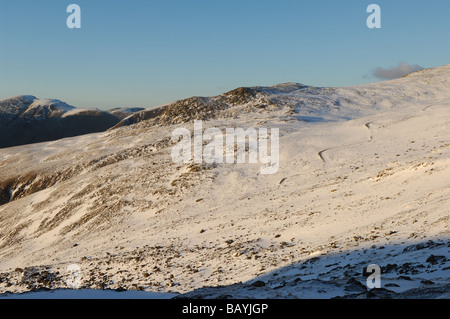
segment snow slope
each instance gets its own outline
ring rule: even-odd
[[[187,99],[166,106],[154,115],[110,131],[1,150],[0,167],[0,292],[22,292],[40,288],[67,288],[67,266],[74,263],[81,267],[82,289],[122,289],[190,294],[186,296],[264,298],[324,297],[370,297],[374,295],[396,297],[448,297],[450,254],[449,206],[450,191],[450,70],[448,66],[421,71],[397,80],[346,88],[315,88],[289,82],[271,87],[241,88],[216,97]],[[280,166],[277,175],[259,175],[260,164],[175,164],[171,158],[171,133],[175,127],[192,128],[193,119],[204,119],[203,128],[258,127],[280,128]],[[375,263],[382,267],[383,290],[370,294],[364,287],[363,268]]]

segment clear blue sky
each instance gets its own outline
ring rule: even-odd
[[[371,0],[309,0],[142,0],[69,0],[0,0],[0,99],[21,94],[30,94],[42,98],[56,98],[78,107],[149,107],[196,95],[203,96],[217,95],[240,86],[272,85],[284,82],[297,82],[318,86],[344,86],[379,81],[370,74],[377,67],[388,68],[402,62],[428,67],[450,64],[450,0]],[[382,10],[382,29],[372,30],[366,27],[366,7],[372,3],[379,4]],[[73,2],[81,7],[82,29],[68,29],[66,8]]]

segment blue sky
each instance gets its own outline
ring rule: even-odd
[[[42,98],[56,98],[78,107],[95,107],[104,109],[115,107],[149,107],[196,95],[213,96],[241,86],[272,85],[284,82],[297,82],[318,86],[344,86],[379,81],[373,74],[373,69],[395,67],[400,61],[428,68],[450,63],[450,1],[444,0],[388,0],[329,0],[304,1],[298,0],[131,0],[127,1],[119,0],[39,0],[0,0],[0,99],[23,94],[30,94]],[[371,2],[381,6],[382,29],[368,29],[366,8]],[[81,29],[68,29],[66,8],[73,2],[81,7]]]

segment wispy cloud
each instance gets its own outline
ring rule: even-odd
[[[387,79],[389,80],[399,78],[413,72],[424,69],[424,68],[418,65],[411,65],[407,63],[403,62],[399,62],[398,66],[389,68],[386,69],[381,67],[377,67],[373,72],[373,75],[378,78],[383,79]]]

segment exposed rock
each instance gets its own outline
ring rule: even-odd
[[[433,264],[433,265],[439,263],[443,261],[446,261],[446,257],[444,256],[439,256],[431,255],[427,258],[426,262]]]

